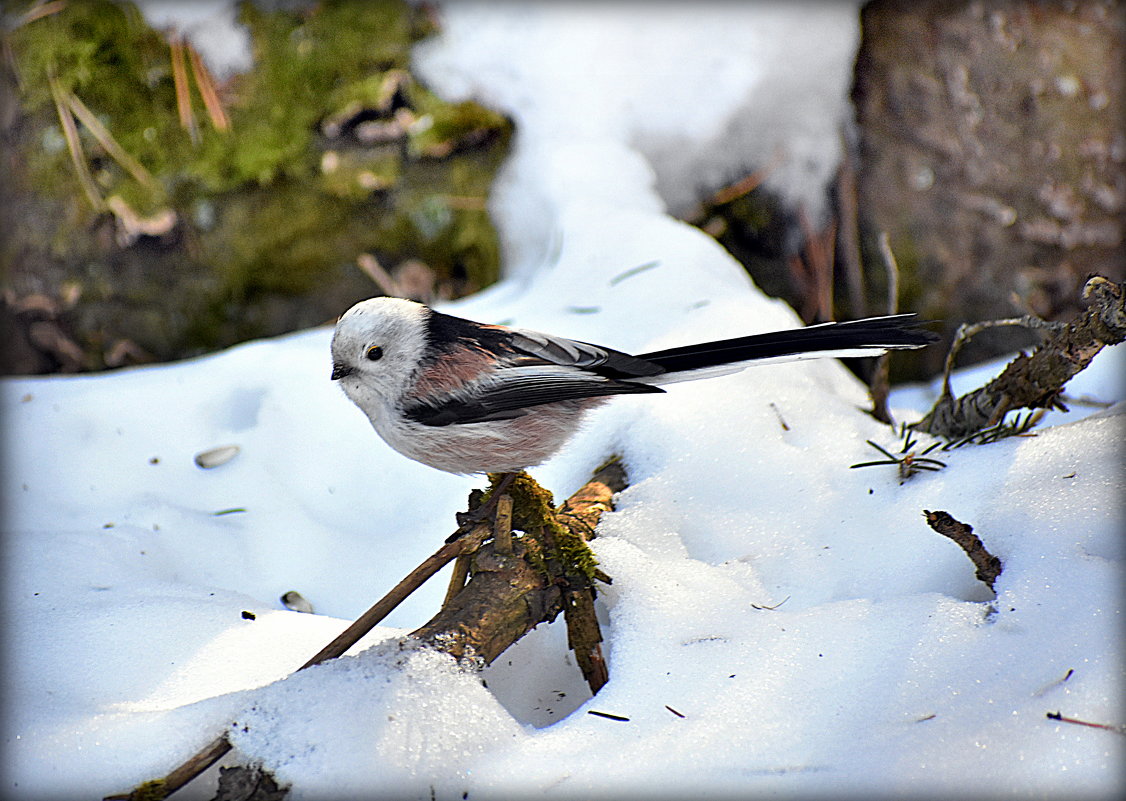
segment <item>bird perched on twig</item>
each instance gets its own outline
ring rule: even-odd
[[[887,350],[921,348],[938,338],[919,327],[914,314],[893,315],[765,333],[635,355],[592,344],[519,328],[483,324],[441,313],[421,304],[397,298],[379,297],[357,303],[338,320],[332,342],[332,379],[339,381],[346,395],[367,415],[377,433],[400,454],[440,470],[458,474],[515,472],[548,460],[577,430],[585,413],[614,395],[663,392],[660,385],[737,372],[754,364],[824,357],[871,356]]]

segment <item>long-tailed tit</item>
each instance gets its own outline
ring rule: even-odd
[[[886,350],[920,348],[938,338],[917,326],[914,314],[878,317],[740,337],[632,356],[609,348],[528,330],[483,324],[444,314],[412,301],[380,296],[356,304],[339,319],[332,339],[333,380],[339,380],[345,393],[368,417],[378,434],[399,453],[436,469],[459,474],[516,471],[545,462],[576,432],[585,413],[614,395],[663,392],[659,385],[736,372],[756,363],[834,356],[870,356]]]

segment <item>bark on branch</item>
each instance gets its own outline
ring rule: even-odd
[[[595,477],[556,510],[552,505],[551,496],[528,476],[519,476],[509,489],[513,496],[512,527],[525,534],[509,543],[503,539],[486,544],[472,558],[469,581],[433,619],[410,635],[435,648],[459,658],[474,656],[488,664],[538,624],[552,621],[563,611],[568,625],[569,644],[594,694],[609,680],[600,647],[601,636],[594,610],[594,578],[602,578],[585,542],[592,537],[602,513],[612,508],[612,495],[625,486],[624,472],[618,462],[612,462],[598,471]]]
[[[962,548],[976,568],[976,578],[987,584],[992,591],[995,581],[1002,571],[1002,562],[987,550],[979,537],[973,533],[972,526],[958,521],[945,511],[934,511],[924,510],[924,515],[929,526],[938,533],[952,540]]]

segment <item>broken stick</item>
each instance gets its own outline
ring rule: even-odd
[[[910,428],[953,440],[961,439],[1000,422],[1008,411],[1021,408],[1038,409],[1066,408],[1060,399],[1065,384],[1076,374],[1085,368],[1104,346],[1126,341],[1126,286],[1112,282],[1102,276],[1093,276],[1084,284],[1083,297],[1092,303],[1085,312],[1070,323],[1048,323],[1025,319],[997,321],[1002,324],[1020,324],[1049,331],[1048,338],[1029,355],[1022,354],[1007,366],[1003,372],[984,387],[955,399],[949,386],[949,372],[955,349],[949,358],[942,392],[932,411]],[[991,324],[977,324],[978,329]]]

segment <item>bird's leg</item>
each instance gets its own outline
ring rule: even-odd
[[[445,542],[452,542],[459,538],[479,523],[483,522],[495,513],[496,506],[500,498],[521,473],[517,472],[489,473],[490,486],[486,493],[488,499],[476,506],[472,506],[472,495],[469,511],[456,513],[456,517],[459,527]]]

